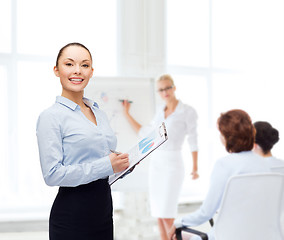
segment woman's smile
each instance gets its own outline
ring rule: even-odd
[[[83,78],[73,77],[68,79],[70,80],[68,81],[70,81],[74,84],[80,84],[85,80]]]

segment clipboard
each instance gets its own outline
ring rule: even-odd
[[[164,121],[163,123],[141,140],[132,148],[127,152],[129,155],[129,163],[130,161],[129,167],[125,170],[121,172],[113,174],[114,175],[109,176],[109,185],[111,185],[119,179],[124,177],[128,174],[132,172],[136,165],[142,161],[144,159],[152,152],[164,143],[168,138],[167,132]]]

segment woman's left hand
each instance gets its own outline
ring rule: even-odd
[[[197,171],[193,171],[191,174],[192,176],[193,181],[194,180],[199,178],[199,175]]]

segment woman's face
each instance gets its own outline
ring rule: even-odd
[[[162,99],[167,102],[168,101],[173,100],[171,99],[175,98],[175,93],[176,87],[172,85],[171,81],[166,79],[158,82],[157,85],[158,91]]]
[[[63,52],[58,61],[58,66],[54,68],[54,72],[56,76],[60,78],[61,86],[62,84],[63,91],[71,93],[75,93],[82,92],[87,85],[89,81],[93,74],[92,61],[89,52],[85,49],[79,46],[68,46]]]

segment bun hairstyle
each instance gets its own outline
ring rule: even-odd
[[[273,148],[274,144],[278,142],[279,140],[279,134],[278,130],[272,127],[270,123],[263,121],[258,121],[254,123],[254,126],[256,130],[256,134],[255,143],[259,145],[261,148],[264,154],[266,154]]]

